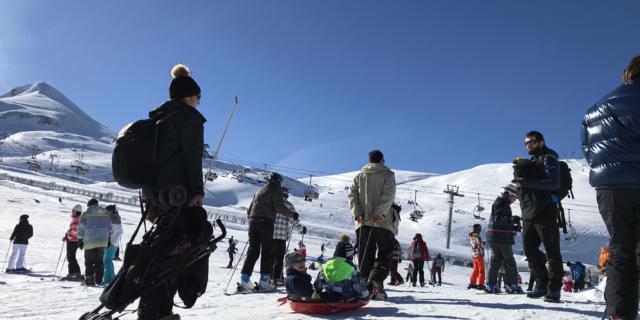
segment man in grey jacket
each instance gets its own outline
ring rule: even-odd
[[[360,272],[367,283],[373,298],[386,298],[383,283],[389,272],[388,268],[393,247],[394,234],[393,217],[391,207],[395,198],[396,186],[394,173],[386,166],[383,153],[378,150],[374,150],[369,153],[369,162],[354,179],[348,194],[350,209],[356,222],[357,249]]]

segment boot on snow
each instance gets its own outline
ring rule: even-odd
[[[501,291],[500,287],[496,284],[494,285],[488,285],[484,290],[486,293],[495,294],[501,293]]]
[[[536,287],[534,290],[528,293],[527,292],[527,297],[530,298],[538,298],[543,297],[547,294],[547,290]]]
[[[524,293],[522,288],[519,285],[515,284],[511,284],[513,285],[508,285],[506,288],[506,292],[510,294],[522,294]]]
[[[551,302],[556,303],[560,302],[560,298],[561,294],[559,290],[557,291],[550,291],[545,295],[544,300],[546,302]]]

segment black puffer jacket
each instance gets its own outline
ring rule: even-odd
[[[640,79],[636,78],[633,84],[627,84],[621,85],[602,99],[587,111],[582,124],[582,149],[585,157],[591,168],[589,179],[591,185],[596,188],[640,188]]]
[[[157,151],[157,160],[158,168],[157,187],[181,185],[186,187],[190,198],[196,195],[204,195],[203,184],[202,160],[204,144],[204,124],[206,120],[196,109],[178,101],[170,100],[148,114],[150,118],[156,120],[162,119],[172,114],[159,128]]]
[[[14,244],[28,244],[28,239],[33,236],[33,229],[27,220],[21,220],[15,227],[10,237]]]

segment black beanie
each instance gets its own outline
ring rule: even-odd
[[[177,64],[179,65],[174,66],[171,72],[173,78],[170,84],[169,89],[169,95],[171,100],[177,100],[186,97],[193,96],[201,94],[201,90],[200,88],[194,79],[190,77],[190,71],[188,67],[182,64]]]

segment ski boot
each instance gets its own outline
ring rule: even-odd
[[[255,285],[253,291],[256,292],[271,292],[276,291],[276,286],[269,281],[270,280],[264,281],[261,280],[260,282]]]
[[[522,294],[524,293],[522,289],[519,285],[515,284],[511,284],[513,285],[508,285],[505,290],[508,294]]]
[[[492,294],[496,294],[501,293],[501,290],[499,286],[497,285],[489,285],[483,290],[487,293]]]
[[[486,289],[485,285],[477,285],[475,289],[483,291]]]
[[[412,287],[416,287],[416,283],[414,281],[411,285]]]
[[[385,290],[377,287],[373,287],[371,290],[370,300],[376,300],[383,301],[388,299],[388,296]]]
[[[425,287],[425,283],[423,282],[421,282],[420,285],[420,287]]]
[[[477,289],[477,286],[474,284],[469,284],[467,288],[468,289]]]
[[[236,292],[244,294],[253,293],[254,291],[255,286],[250,282],[249,282],[242,281],[238,283],[238,284]]]
[[[15,273],[16,272],[15,269],[13,269],[7,268],[5,272],[8,273]]]
[[[559,290],[557,291],[550,291],[545,295],[544,300],[546,302],[559,303],[560,301],[560,297],[561,295]]]
[[[538,298],[543,297],[547,294],[547,290],[536,287],[534,290],[528,293],[527,292],[527,297],[530,298]]]

